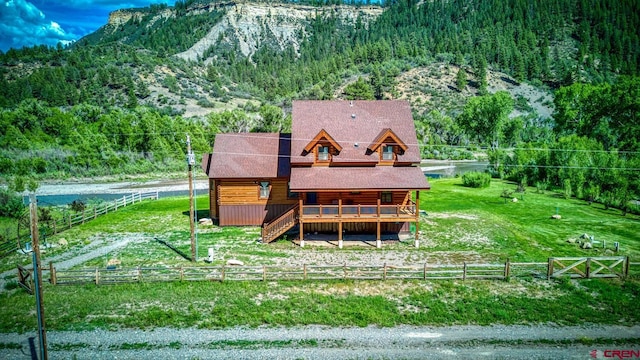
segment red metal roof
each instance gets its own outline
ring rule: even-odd
[[[209,178],[267,178],[288,177],[290,173],[290,135],[274,133],[222,133],[216,135],[212,154],[206,154],[202,160],[202,169],[208,174]]]
[[[355,190],[422,190],[431,189],[427,179],[419,167],[410,166],[406,167],[379,166],[375,167],[313,167],[291,168],[290,191]]]
[[[310,143],[319,132],[323,129],[344,148],[339,154],[332,157],[332,162],[337,163],[369,162],[376,163],[380,160],[377,155],[367,155],[367,146],[373,142],[384,129],[391,129],[404,144],[408,147],[404,154],[398,156],[398,161],[408,163],[420,163],[420,155],[410,104],[403,100],[389,100],[367,101],[362,100],[348,101],[310,101],[293,101],[292,120],[292,134],[291,163],[305,164],[314,162],[314,155],[303,156],[305,147]]]

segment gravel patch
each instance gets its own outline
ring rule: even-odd
[[[158,328],[150,331],[136,330],[63,332],[51,331],[46,334],[51,359],[68,358],[117,359],[191,359],[195,358],[236,359],[288,359],[292,358],[311,359],[368,359],[397,358],[410,359],[481,358],[530,359],[573,358],[582,359],[589,358],[591,350],[618,349],[623,345],[632,348],[640,336],[640,326],[584,326],[562,327],[551,325],[527,325],[507,326],[486,326],[421,327],[401,326],[390,328],[367,327],[363,328],[333,328],[321,326],[311,326],[288,328],[260,328],[254,329],[238,328],[215,330]],[[0,357],[8,359],[31,359],[30,338],[35,338],[35,334],[12,334],[2,334],[0,341]],[[610,344],[598,346],[598,341]],[[611,345],[612,340],[619,345]]]

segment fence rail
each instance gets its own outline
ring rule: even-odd
[[[83,224],[100,216],[127,206],[149,199],[158,200],[159,194],[156,190],[155,192],[137,193],[133,193],[111,201],[103,203],[91,209],[86,209],[80,213],[76,214],[70,214],[51,223],[51,229],[54,235],[78,225]],[[10,255],[19,250],[17,237],[0,243],[0,258]],[[21,240],[28,241],[29,235],[20,238]]]
[[[425,264],[411,266],[379,265],[351,265],[347,264],[337,265],[266,266],[237,266],[167,267],[103,268],[92,268],[72,270],[56,270],[54,265],[50,264],[49,274],[51,283],[65,285],[94,283],[99,284],[107,284],[143,282],[194,281],[279,281],[301,280],[305,281],[340,280],[423,280],[454,279],[458,280],[485,279],[505,280],[511,277],[523,277],[554,278],[561,277],[602,278],[626,278],[640,263],[629,262],[629,257],[604,257],[600,258],[550,258],[548,262],[519,263],[507,261],[503,264],[477,264],[473,263],[453,264]],[[565,271],[554,272],[559,260],[561,264],[568,261],[597,264],[595,271],[591,271],[591,276],[576,276]],[[603,268],[616,268],[621,270],[602,275]]]
[[[107,213],[116,211],[120,208],[128,206],[148,199],[157,200],[159,196],[158,191],[153,192],[141,193],[141,192],[125,195],[121,198],[116,199],[112,201],[106,202],[91,209],[85,210],[80,213],[75,214],[70,214],[66,217],[53,222],[52,227],[53,233],[55,234],[94,219]]]

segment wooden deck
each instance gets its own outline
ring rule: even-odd
[[[383,222],[387,221],[392,222],[416,221],[416,206],[413,202],[406,205],[307,205],[303,205],[300,214],[300,220],[306,223],[321,222]]]

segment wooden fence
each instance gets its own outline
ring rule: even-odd
[[[626,278],[631,268],[640,264],[629,262],[629,257],[607,257],[605,258],[550,258],[548,262],[530,263],[518,263],[507,261],[503,264],[476,264],[472,263],[454,264],[424,264],[417,266],[367,265],[312,265],[290,266],[213,266],[191,267],[161,267],[109,268],[91,268],[57,271],[52,263],[49,270],[50,282],[55,285],[91,284],[107,284],[141,282],[196,281],[282,281],[294,280],[311,281],[336,280],[426,280],[449,279],[463,280],[474,279],[489,279],[502,280],[521,277],[554,278],[567,276],[584,278],[607,277]],[[554,269],[567,269],[578,266],[574,259],[582,259],[584,263],[597,264],[592,272],[582,272],[584,276],[576,276],[565,271],[555,271]],[[609,273],[605,274],[602,268],[610,268]],[[563,267],[557,264],[564,264],[568,261],[573,262]]]
[[[80,213],[70,214],[67,216],[52,223],[52,230],[54,235],[60,232],[85,223],[107,213],[116,211],[120,208],[140,202],[147,199],[157,200],[159,196],[158,191],[154,192],[140,193],[133,193],[130,195],[123,195],[123,197],[109,202],[105,202],[91,209],[86,209]]]
[[[82,213],[70,214],[51,223],[50,229],[54,235],[58,233],[96,218],[101,215],[116,211],[120,208],[140,202],[147,199],[157,200],[159,196],[158,192],[137,193],[133,193],[111,201],[105,202],[90,209],[85,209]],[[0,258],[10,255],[19,250],[17,238],[14,238],[0,243]],[[24,241],[29,241],[29,236],[25,236],[20,239]]]

